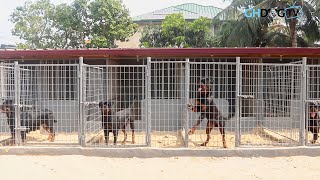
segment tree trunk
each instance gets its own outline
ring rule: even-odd
[[[297,31],[296,27],[297,23],[297,19],[295,18],[294,18],[290,20],[289,25],[290,31],[291,43],[291,47],[297,47]]]

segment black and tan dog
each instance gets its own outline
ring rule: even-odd
[[[319,128],[320,123],[319,125],[320,117],[319,119],[318,109],[315,105],[311,105],[309,109],[308,124],[307,130],[311,132],[312,132],[313,136],[313,139],[311,141],[312,144],[316,143],[316,142],[318,138],[319,129],[320,127]]]
[[[223,148],[227,148],[225,137],[225,120],[228,118],[223,117],[217,107],[213,101],[212,95],[211,92],[211,87],[213,83],[213,79],[201,79],[200,83],[200,87],[197,90],[197,96],[195,100],[195,105],[189,104],[188,103],[188,108],[194,112],[200,112],[201,114],[199,118],[195,124],[193,126],[189,132],[189,135],[193,134],[204,118],[207,118],[208,121],[206,126],[206,130],[207,138],[205,142],[200,145],[205,147],[208,143],[211,137],[210,136],[211,130],[212,132],[213,127],[219,127],[220,132],[222,136]]]
[[[122,142],[123,146],[126,142],[127,138],[126,127],[126,125],[129,124],[132,131],[132,144],[135,144],[134,122],[133,114],[133,107],[134,103],[132,103],[131,107],[125,109],[117,112],[112,111],[112,104],[109,102],[99,102],[99,107],[101,111],[102,119],[102,124],[104,132],[105,142],[107,144],[108,144],[109,138],[109,133],[112,132],[114,137],[114,144],[118,143],[117,142],[118,134],[118,130],[121,128],[124,134],[124,139]]]
[[[21,134],[21,138],[23,143],[25,143],[26,139],[26,133],[40,129],[40,125],[41,126],[48,132],[49,132],[48,140],[52,143],[55,139],[55,134],[53,126],[56,121],[53,115],[53,112],[47,109],[41,110],[31,109],[33,110],[24,111],[26,110],[21,110],[20,115],[20,125],[27,127],[26,131],[22,131]],[[15,109],[12,100],[5,100],[3,104],[0,107],[0,112],[2,112],[6,114],[7,118],[7,122],[9,126],[12,139],[14,144],[15,134]]]

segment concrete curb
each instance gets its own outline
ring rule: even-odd
[[[182,157],[186,156],[191,157],[276,157],[299,156],[312,156],[310,157],[320,156],[320,147],[304,147],[276,148],[242,148],[226,150],[224,149],[190,149],[186,148],[172,149],[148,148],[132,148],[128,149],[120,148],[94,148],[72,147],[0,147],[0,155],[46,155],[50,156],[71,155],[78,155],[100,157],[125,158],[131,158],[135,157],[140,158],[154,158],[177,157]]]

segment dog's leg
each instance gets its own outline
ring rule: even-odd
[[[23,145],[26,141],[26,132],[24,131],[22,132],[21,133],[21,138]]]
[[[124,134],[124,140],[122,141],[122,145],[125,145],[127,140],[126,126],[126,124],[122,127],[122,131]]]
[[[317,124],[314,124],[314,127],[311,127],[311,131],[313,135],[313,140],[310,142],[313,144],[315,144],[318,138],[319,128],[318,126],[317,128]]]
[[[134,122],[132,119],[130,122],[130,127],[132,131],[132,144],[135,144],[135,137],[134,126]]]
[[[49,135],[47,139],[51,142],[52,142],[51,139],[52,141],[52,136],[50,128],[45,124],[40,125],[42,126],[45,131],[49,133]]]
[[[210,139],[210,134],[213,127],[213,121],[209,121],[209,119],[207,123],[206,132],[207,138],[205,142],[200,145],[202,146],[206,146],[208,143]]]
[[[8,123],[11,135],[10,144],[11,145],[15,145],[15,129],[14,131],[15,125],[13,124],[14,122],[14,120],[10,119],[8,119]]]
[[[188,134],[190,135],[194,134],[194,133],[196,129],[200,124],[201,122],[205,117],[202,117],[205,115],[202,115],[202,112],[199,118],[196,122],[191,129],[191,131],[190,129]]]
[[[314,132],[316,133],[313,133],[313,140],[310,142],[313,144],[315,144],[317,140],[318,136],[318,133]]]
[[[55,140],[55,133],[53,127],[48,127],[49,133],[49,138],[48,138],[50,142],[54,142]]]
[[[107,128],[104,129],[104,130],[105,144],[108,145],[109,139],[109,134],[110,130]]]
[[[117,143],[118,131],[118,129],[115,129],[113,130],[114,140],[114,145],[118,144]]]
[[[225,137],[225,133],[224,124],[223,122],[219,122],[219,129],[222,136],[223,147],[226,148],[227,148]]]

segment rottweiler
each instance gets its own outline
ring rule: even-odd
[[[213,83],[212,79],[205,78],[207,79],[202,79],[201,78],[199,87],[200,86],[197,90],[197,96],[195,99],[195,105],[189,104],[188,103],[188,108],[194,112],[200,112],[201,114],[199,118],[192,128],[189,132],[190,135],[194,133],[196,128],[201,122],[204,118],[207,118],[208,120],[206,127],[206,130],[207,138],[205,142],[200,145],[205,147],[208,143],[211,137],[210,136],[211,130],[212,132],[213,127],[219,127],[220,132],[222,136],[223,148],[227,148],[225,137],[225,122],[226,118],[223,117],[213,101],[212,95],[211,92],[211,87]]]
[[[318,124],[320,120],[318,112],[318,108],[314,105],[311,105],[309,108],[308,125],[307,130],[308,128],[308,131],[312,132],[313,136],[313,139],[311,141],[312,144],[316,143],[316,142],[318,138],[319,128]]]
[[[124,139],[122,142],[123,146],[126,143],[127,137],[126,129],[126,125],[129,124],[132,131],[132,144],[135,144],[134,122],[133,114],[133,104],[135,103],[132,103],[131,107],[125,109],[117,112],[112,111],[112,106],[111,102],[99,102],[99,107],[101,111],[102,117],[102,124],[104,131],[105,143],[108,144],[109,138],[109,133],[112,132],[114,136],[114,144],[116,144],[117,143],[118,131],[121,128],[124,134]]]
[[[21,109],[20,116],[20,122],[21,126],[25,126],[27,128],[26,131],[22,131],[21,134],[21,138],[23,143],[25,143],[26,139],[26,133],[40,129],[40,125],[41,126],[49,133],[48,139],[50,142],[54,142],[55,138],[54,125],[57,121],[55,119],[52,111],[47,109],[39,110],[35,109],[29,110],[25,110]],[[14,143],[15,135],[15,109],[12,100],[5,100],[3,104],[0,107],[0,112],[2,112],[6,114],[7,118],[7,122],[9,126],[11,135]]]

